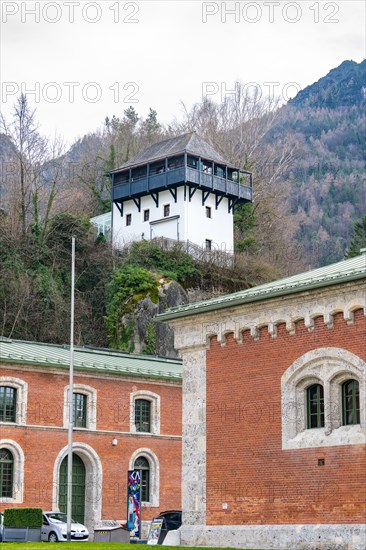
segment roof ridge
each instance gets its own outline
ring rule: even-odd
[[[66,349],[68,348],[70,344],[66,344],[66,343],[62,344],[42,342],[38,342],[34,340],[28,340],[9,338],[4,337],[0,337],[0,341],[2,342],[13,343],[28,344],[32,345],[33,344],[39,346],[45,346],[57,348]]]
[[[159,355],[143,354],[137,354],[131,353],[121,350],[94,347],[96,348],[89,348],[86,346],[82,346],[74,345],[74,351],[77,352],[87,353],[98,356],[112,356],[135,360],[139,359],[144,361],[163,362],[169,364],[173,363],[177,364],[181,364],[181,358],[165,357]],[[11,339],[1,336],[0,337],[0,343],[15,344],[23,344],[25,345],[41,347],[45,349],[51,348],[69,351],[70,347],[70,344],[61,344],[23,340],[19,339]]]
[[[162,379],[181,380],[182,374],[182,359],[168,359],[160,357],[140,355],[112,353],[99,353],[95,350],[90,350],[80,347],[76,347],[74,357],[74,369],[97,373],[113,373],[122,375]],[[69,366],[69,351],[64,346],[33,342],[8,340],[1,343],[1,353],[0,362],[7,363],[14,363],[22,365],[35,365],[41,367],[59,368],[67,370]]]
[[[146,354],[141,353],[137,354],[128,352],[123,350],[110,349],[106,348],[102,348],[83,346],[75,346],[75,351],[86,353],[91,353],[97,355],[109,356],[112,355],[126,357],[126,358],[141,359],[151,361],[163,361],[168,363],[173,362],[179,363],[182,361],[178,358],[170,357],[166,357],[158,355]]]

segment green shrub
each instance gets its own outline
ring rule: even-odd
[[[156,244],[149,241],[141,241],[132,244],[126,263],[136,264],[148,270],[153,270],[165,278],[176,280],[186,288],[192,286],[199,284],[203,273],[194,259],[177,245],[168,250],[163,250]]]
[[[41,528],[43,521],[42,510],[39,508],[13,508],[4,510],[4,527],[21,528]]]
[[[124,265],[114,272],[112,281],[107,286],[107,297],[105,323],[107,328],[110,347],[123,350],[130,352],[134,352],[133,332],[135,327],[134,316],[134,311],[137,303],[144,298],[150,293],[157,297],[157,282],[156,277],[144,269],[136,265]]]

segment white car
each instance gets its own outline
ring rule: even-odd
[[[58,542],[67,541],[67,516],[65,513],[54,511],[49,512],[43,512],[43,524],[41,530],[41,541]],[[71,519],[71,541],[78,541],[87,542],[89,538],[89,532],[85,526]]]

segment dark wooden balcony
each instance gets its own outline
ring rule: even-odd
[[[113,201],[120,202],[171,188],[176,188],[185,184],[192,188],[200,189],[206,192],[211,192],[217,195],[226,196],[235,202],[245,202],[252,201],[252,174],[248,172],[226,166],[217,165],[213,162],[183,155],[180,157],[168,158],[141,166],[111,173],[113,181]]]

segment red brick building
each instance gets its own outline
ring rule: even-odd
[[[182,543],[191,545],[228,546],[246,548],[365,550],[366,546],[366,322],[366,255],[220,298],[171,310],[159,316],[174,326],[176,347],[183,355],[183,514]]]
[[[81,348],[75,348],[74,405],[74,465],[77,481],[73,491],[73,514],[91,529],[99,519],[126,519],[127,470],[136,468],[143,469],[143,520],[148,520],[164,509],[181,508],[181,383],[182,367],[180,361],[146,356],[136,356],[118,352]],[[2,339],[0,343],[0,510],[10,507],[40,507],[46,510],[64,508],[66,501],[67,437],[69,393],[69,354],[68,347]]]

